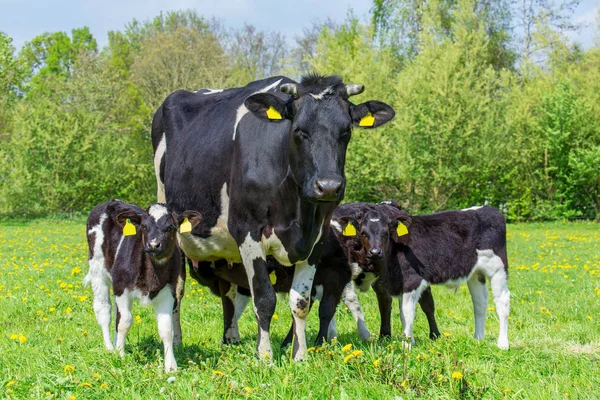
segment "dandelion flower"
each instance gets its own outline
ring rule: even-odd
[[[354,357],[360,357],[363,353],[363,351],[361,350],[355,350],[350,354]]]
[[[350,354],[346,356],[343,361],[344,361],[345,364],[349,362],[352,358],[353,358],[355,357],[351,354]]]
[[[13,334],[10,336],[10,340],[17,340],[19,336],[17,335],[19,334]]]
[[[347,352],[351,350],[353,345],[351,343],[346,345],[342,348],[342,352]]]
[[[223,375],[223,372],[219,370],[214,370],[212,371],[214,375],[220,376]]]
[[[88,382],[83,382],[78,386],[83,387],[92,388],[92,384]]]
[[[6,385],[6,387],[8,387],[13,386],[16,382],[13,380],[9,381]]]
[[[19,333],[19,342],[22,344],[26,343],[27,339],[23,334]]]
[[[72,311],[73,310],[69,307],[67,307],[65,311],[66,314],[70,314]]]
[[[105,382],[100,385],[100,389],[107,389],[109,385]]]
[[[452,335],[450,333],[446,332],[443,333],[444,337],[449,337]]]
[[[459,371],[456,371],[452,373],[452,378],[458,380],[459,380],[463,378],[463,374]]]
[[[277,320],[278,320],[278,315],[277,314],[273,314],[272,319]]]
[[[71,365],[66,365],[64,368],[64,372],[67,374],[72,374],[75,370],[75,368]]]
[[[376,368],[378,368],[381,363],[381,358],[378,359],[373,361],[373,366]]]

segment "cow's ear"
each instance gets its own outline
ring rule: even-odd
[[[355,106],[351,108],[351,114],[354,126],[361,128],[368,129],[375,128],[388,122],[394,118],[395,112],[393,108],[385,103],[372,100]]]
[[[142,219],[142,215],[141,215],[137,212],[133,210],[125,210],[117,215],[116,219],[119,225],[123,227],[127,224],[128,220],[132,224],[140,226]]]
[[[202,218],[200,213],[196,211],[192,210],[187,210],[177,216],[177,219],[179,228],[179,232],[183,234],[187,233],[191,233],[192,229],[198,225],[201,222]]]
[[[351,217],[347,216],[342,216],[344,217],[337,218],[337,220],[341,227],[341,232],[343,236],[348,236],[350,237],[357,236],[358,229],[358,225],[356,221]]]
[[[398,243],[406,243],[409,236],[410,227],[412,223],[412,219],[407,215],[401,215],[392,220],[390,226],[391,236],[394,241]]]
[[[259,118],[275,122],[281,121],[286,119],[289,117],[286,103],[275,95],[268,93],[258,93],[250,96],[245,100],[244,104],[247,109]]]

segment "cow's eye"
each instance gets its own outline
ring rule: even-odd
[[[298,127],[295,127],[294,130],[294,135],[299,139],[308,139],[310,135],[309,134]]]
[[[167,227],[166,230],[168,232],[174,232],[176,229],[175,225],[171,225]]]

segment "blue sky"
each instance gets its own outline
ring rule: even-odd
[[[89,26],[93,34],[101,46],[107,43],[107,31],[123,29],[124,25],[133,19],[144,20],[154,17],[161,11],[190,8],[207,17],[215,17],[223,21],[226,27],[239,27],[248,22],[263,30],[271,30],[283,33],[290,39],[302,33],[302,28],[311,26],[311,21],[331,19],[337,22],[342,22],[351,7],[357,16],[367,20],[372,0],[298,0],[294,1],[268,0],[173,0],[169,1],[145,0],[28,0],[0,0],[0,29],[14,39],[14,45],[18,49],[27,41],[44,32],[61,31],[69,32],[73,27]],[[595,16],[600,5],[600,0],[582,0],[574,16],[575,21],[588,24],[588,27],[569,35],[571,39],[580,42],[587,48],[593,43],[595,31]]]

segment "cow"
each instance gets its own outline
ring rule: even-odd
[[[88,256],[89,270],[83,281],[85,285],[91,285],[94,297],[93,306],[97,321],[101,327],[106,348],[111,351],[115,348],[124,356],[125,339],[132,323],[131,309],[133,300],[137,299],[144,305],[151,305],[155,309],[159,334],[163,342],[165,368],[167,372],[178,370],[173,351],[173,327],[172,314],[175,303],[175,289],[182,270],[181,257],[176,238],[178,219],[164,204],[153,204],[146,211],[136,206],[117,200],[112,200],[96,207],[91,211],[87,223]],[[111,287],[115,296],[116,322],[115,346],[113,346],[109,329],[111,321],[111,306],[110,291]],[[200,218],[199,214],[192,212],[183,213],[181,217],[195,220]]]
[[[431,284],[442,284],[452,288],[457,288],[466,281],[473,302],[475,322],[475,339],[483,339],[488,298],[486,279],[490,281],[500,325],[497,345],[502,349],[508,349],[508,321],[510,302],[510,294],[507,281],[508,269],[506,246],[506,224],[503,214],[493,207],[485,206],[456,211],[447,211],[429,215],[410,215],[394,203],[389,202],[378,206],[365,214],[357,229],[362,238],[363,245],[368,252],[379,251],[387,255],[390,260],[383,269],[376,271],[378,278],[376,290],[382,317],[382,329],[386,329],[383,324],[389,324],[389,316],[391,309],[391,296],[401,297],[401,316],[405,334],[414,344],[413,329],[416,303]],[[355,223],[351,216],[342,220],[344,224]]]
[[[350,96],[362,93],[364,85],[345,85],[340,77],[309,74],[298,83],[286,77],[279,76],[252,82],[243,87],[217,91],[213,90],[194,93],[181,90],[170,94],[157,111],[152,121],[152,139],[159,200],[163,200],[177,212],[190,209],[200,212],[203,218],[190,235],[180,236],[179,243],[187,257],[197,262],[211,262],[222,259],[232,263],[242,263],[247,275],[258,325],[257,351],[260,358],[271,359],[270,324],[276,301],[275,291],[269,280],[266,257],[271,254],[281,265],[295,267],[289,299],[294,321],[293,359],[302,360],[306,351],[305,327],[316,264],[320,258],[329,229],[329,219],[345,192],[344,166],[347,146],[354,126],[366,129],[375,128],[391,120],[395,114],[393,108],[379,101],[369,101],[356,105],[349,101]]]

